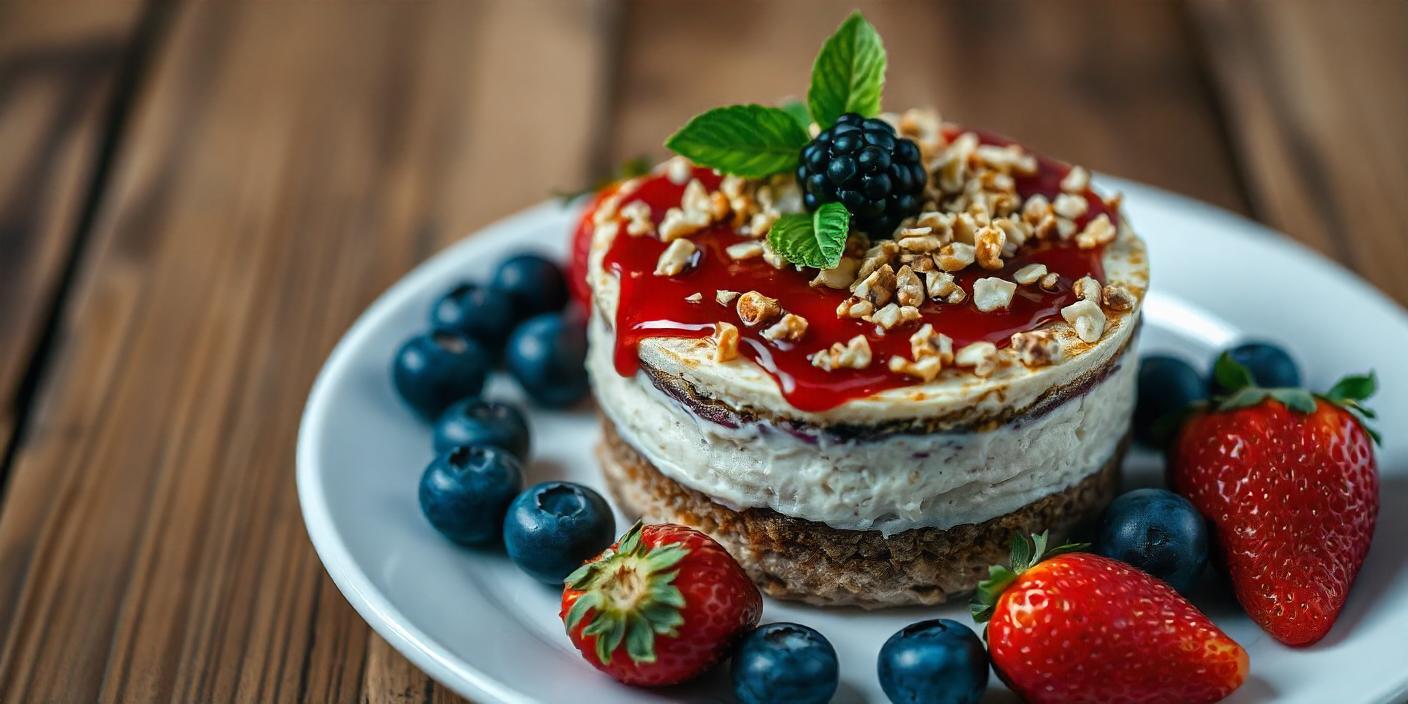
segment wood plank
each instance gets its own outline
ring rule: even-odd
[[[139,101],[93,235],[91,258],[78,274],[53,373],[18,458],[0,524],[0,551],[15,577],[0,598],[0,701],[395,701],[401,691],[447,696],[415,672],[388,679],[384,662],[400,668],[331,586],[305,537],[293,487],[293,448],[304,396],[331,345],[374,296],[432,251],[487,221],[541,199],[551,187],[580,183],[592,172],[611,12],[606,4],[499,1],[472,3],[256,3],[180,4]]]
[[[99,163],[123,59],[130,51],[142,6],[137,2],[2,3],[0,3],[0,487],[4,486],[6,449],[34,381],[31,369],[83,225],[83,214]]]
[[[1408,5],[1400,2],[1327,3],[1311,0],[1242,3],[1204,1],[1193,4],[1214,75],[1229,113],[1229,121],[1257,217],[1354,269],[1402,303],[1408,303],[1408,256],[1404,247],[1408,219],[1408,133],[1403,124],[1408,112],[1408,83],[1403,74],[1408,62]]]
[[[1240,211],[1248,207],[1206,83],[1180,6],[1165,2],[929,2],[900,0],[858,4],[883,36],[889,56],[886,107],[935,106],[948,118],[1008,135],[1032,147],[1085,166],[1158,185]],[[645,0],[629,5],[613,154],[618,159],[639,153],[662,154],[662,139],[698,111],[733,102],[772,102],[806,93],[812,61],[823,40],[857,3],[845,0],[775,2],[656,3]]]

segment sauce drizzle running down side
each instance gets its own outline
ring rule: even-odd
[[[1059,287],[1049,292],[1035,286],[1019,286],[1008,310],[983,313],[969,299],[959,304],[924,303],[919,321],[882,334],[873,323],[836,317],[836,307],[850,294],[846,291],[809,286],[814,270],[775,269],[760,258],[738,261],[731,259],[724,249],[745,239],[727,225],[716,225],[691,237],[698,249],[694,266],[676,277],[654,276],[653,272],[666,244],[653,237],[617,236],[604,258],[604,266],[620,279],[614,355],[615,369],[624,376],[634,375],[639,367],[638,344],[650,337],[700,338],[712,335],[717,322],[731,322],[740,328],[740,353],[774,377],[785,400],[801,411],[818,412],[885,390],[915,384],[916,379],[891,372],[886,364],[891,356],[910,357],[909,335],[926,321],[954,340],[955,349],[976,341],[988,341],[1005,348],[1012,333],[1031,330],[1060,317],[1060,309],[1076,300],[1071,283],[1087,274],[1103,282],[1102,249],[1079,249],[1073,242],[1028,244],[998,272],[971,266],[956,275],[956,280],[970,293],[975,279],[994,275],[1009,280],[1018,268],[1038,262],[1062,277]],[[741,323],[733,306],[724,306],[715,301],[716,289],[744,292],[754,290],[780,301],[784,309],[808,319],[808,331],[800,342],[771,341]],[[868,338],[874,360],[868,368],[824,370],[810,364],[807,355],[858,335]],[[684,188],[660,174],[645,177],[639,188],[621,201],[621,206],[638,199],[649,205],[657,226],[667,209],[679,205]],[[1054,199],[1070,166],[1041,158],[1037,175],[1016,178],[1017,190],[1024,199],[1038,193]],[[1087,189],[1088,212],[1076,222],[1078,229],[1102,213],[1118,224],[1117,216],[1098,195]],[[696,169],[694,175],[711,191],[717,188],[721,177],[709,169]],[[1002,145],[1008,142],[984,135],[982,143]],[[703,297],[698,303],[685,300],[696,292]]]

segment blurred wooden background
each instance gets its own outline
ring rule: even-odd
[[[371,634],[327,579],[304,533],[293,487],[293,446],[303,400],[321,361],[361,309],[418,261],[485,223],[597,176],[625,157],[661,154],[661,139],[697,111],[731,101],[770,101],[804,92],[812,58],[821,41],[857,3],[880,29],[891,54],[887,106],[926,105],[1090,167],[1162,186],[1260,219],[1355,270],[1401,302],[1408,301],[1408,2],[1303,0],[1152,2],[614,2],[603,0],[440,2],[161,2],[0,0],[0,541],[0,702],[217,701],[411,702],[456,700]]]

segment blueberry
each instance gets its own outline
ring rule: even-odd
[[[460,544],[478,546],[491,544],[499,538],[507,506],[522,486],[522,474],[518,460],[501,448],[487,447],[456,447],[440,455],[427,467],[420,481],[419,500],[423,514],[435,528],[448,538]]]
[[[392,364],[392,374],[394,386],[404,401],[426,419],[433,419],[452,403],[464,397],[478,395],[482,389],[493,360],[483,346],[460,331],[446,328],[438,328],[408,339],[397,351]]]
[[[434,448],[438,454],[458,446],[494,446],[507,451],[522,461],[527,459],[530,447],[529,427],[523,413],[515,406],[478,397],[470,397],[458,401],[445,410],[435,422],[433,437]]]
[[[1125,562],[1168,583],[1181,593],[1187,593],[1194,586],[1208,559],[1209,536],[1206,522],[1187,499],[1164,489],[1147,488],[1129,492],[1118,497],[1107,507],[1100,520],[1094,550],[1101,555]]]
[[[837,690],[839,681],[838,660],[835,650],[827,639],[814,629],[794,623],[770,623],[757,628],[745,636],[734,654],[731,673],[736,699],[742,704],[826,704]]]
[[[506,364],[508,370],[533,400],[544,406],[561,408],[571,406],[585,397],[589,389],[585,369],[586,343],[585,325],[580,316],[573,313],[547,313],[524,322],[512,333],[507,347]]]
[[[564,275],[560,267],[551,260],[536,254],[522,253],[504,260],[495,271],[491,280],[491,288],[506,293],[513,302],[513,310],[518,320],[525,320],[538,314],[562,310],[568,300],[568,291]]]
[[[980,700],[987,685],[989,667],[988,656],[982,642],[972,630],[960,623],[949,619],[934,619],[911,624],[890,637],[880,650],[877,665],[878,677],[882,688],[892,703],[899,704],[970,704]]]
[[[1159,422],[1163,419],[1172,416],[1195,402],[1206,398],[1207,383],[1196,369],[1181,359],[1164,355],[1151,355],[1141,359],[1138,374],[1138,392],[1133,429],[1136,440],[1150,447],[1160,448],[1167,444],[1168,438],[1160,435],[1172,430]]]
[[[519,568],[539,581],[560,587],[565,577],[587,560],[610,546],[615,537],[615,525],[610,506],[601,495],[589,488],[572,482],[554,481],[535,485],[522,492],[511,504],[503,521],[504,542],[508,555]]]
[[[1302,378],[1299,368],[1288,352],[1278,345],[1267,342],[1255,341],[1241,344],[1227,351],[1233,359],[1247,368],[1251,373],[1258,386],[1269,388],[1301,388]],[[1213,377],[1212,385],[1214,392],[1224,392]]]
[[[429,318],[432,327],[455,329],[476,340],[492,355],[498,356],[515,322],[513,306],[507,305],[503,293],[472,283],[461,283],[440,297],[431,307]]]

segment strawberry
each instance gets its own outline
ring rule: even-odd
[[[1084,545],[1067,545],[1048,550],[1046,533],[1029,538],[1014,536],[1012,567],[992,566],[989,578],[980,583],[972,607],[975,621],[988,623],[986,632],[992,664],[1002,680],[1027,703],[1192,703],[1217,701],[1237,689],[1248,672],[1248,653],[1168,585],[1124,563],[1079,550]]]
[[[615,544],[566,578],[560,614],[570,639],[589,663],[620,681],[631,685],[660,686],[691,680],[719,661],[741,635],[759,623],[762,607],[761,594],[738,563],[716,541],[699,531],[673,524],[642,525],[638,523]]]
[[[1189,499],[1214,527],[1215,541],[1239,602],[1254,621],[1280,642],[1297,647],[1314,643],[1329,631],[1364,560],[1372,538],[1378,511],[1378,471],[1372,445],[1379,437],[1363,423],[1374,414],[1360,403],[1373,394],[1377,385],[1373,373],[1344,378],[1323,396],[1300,389],[1267,389],[1256,387],[1248,370],[1225,354],[1213,371],[1228,395],[1215,399],[1210,407],[1195,410],[1184,422],[1170,455],[1170,482],[1174,490]]]

